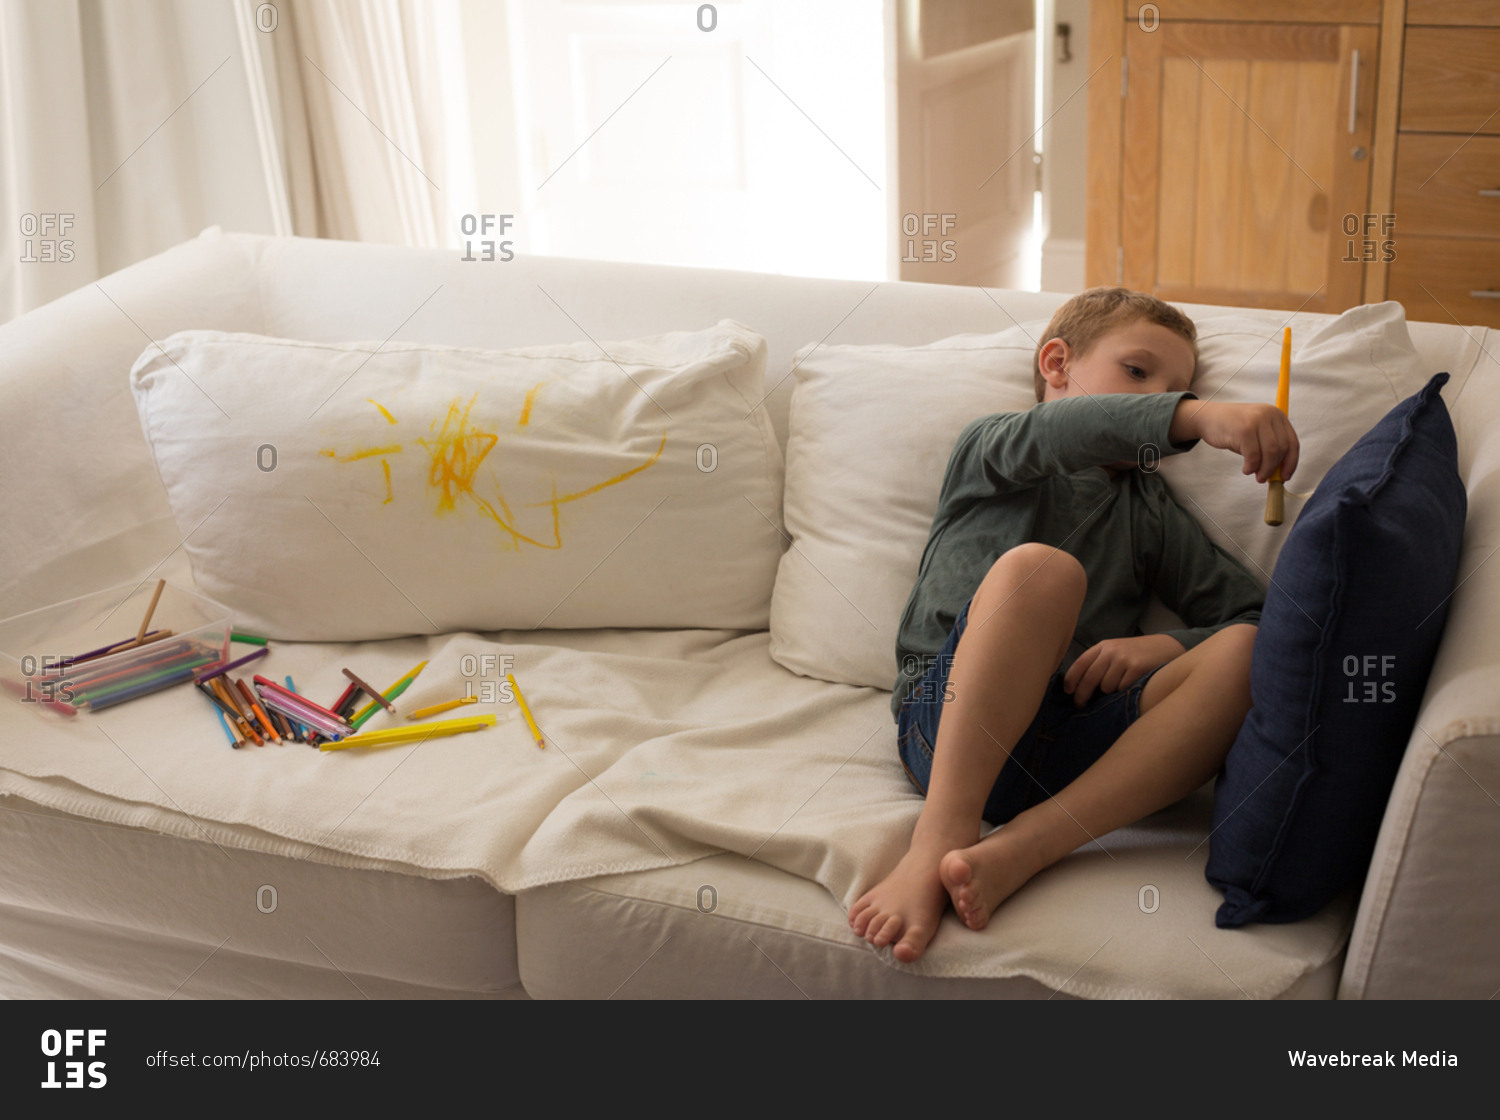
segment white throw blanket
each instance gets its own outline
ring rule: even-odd
[[[345,684],[343,665],[383,688],[425,657],[431,663],[396,705],[405,712],[472,691],[483,698],[504,683],[504,665],[482,659],[506,656],[549,746],[538,750],[514,704],[475,704],[438,718],[494,711],[500,722],[488,730],[388,749],[321,752],[300,744],[231,750],[206,699],[187,686],[68,721],[0,703],[0,791],[86,817],[298,858],[448,877],[477,875],[507,893],[561,881],[686,863],[727,849],[823,884],[845,907],[889,869],[904,851],[921,804],[897,761],[888,692],[801,678],[770,661],[767,632],[616,630],[459,634],[348,645],[280,643],[250,670],[278,680],[289,673],[311,697],[330,703]],[[1125,995],[1172,990],[1173,957],[1194,948],[1162,932],[1184,928],[1219,969],[1196,970],[1204,996],[1276,995],[1307,970],[1309,943],[1320,961],[1336,953],[1348,931],[1350,909],[1341,902],[1305,924],[1221,932],[1211,922],[1219,896],[1204,880],[1206,809],[1202,796],[1175,810],[1074,854],[1007,901],[985,933],[945,932],[913,971],[944,976],[1028,975],[1059,986],[1092,954],[1090,995]],[[381,712],[367,727],[393,723]]]

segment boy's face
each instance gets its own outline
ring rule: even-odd
[[[1196,364],[1189,343],[1176,332],[1143,318],[1107,331],[1083,356],[1076,355],[1063,339],[1050,339],[1040,352],[1040,367],[1046,386],[1043,400],[1104,393],[1153,393],[1189,390]]]

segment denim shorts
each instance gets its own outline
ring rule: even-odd
[[[1124,689],[1110,693],[1095,692],[1081,709],[1063,687],[1065,672],[1060,668],[1050,679],[1038,711],[1009,756],[991,790],[982,815],[992,825],[1003,824],[1026,809],[1058,793],[1100,758],[1139,715],[1139,698],[1155,668]],[[944,710],[948,675],[959,640],[966,627],[969,607],[966,603],[956,620],[951,634],[924,676],[913,687],[897,713],[898,751],[907,776],[919,791],[926,795],[940,720]]]

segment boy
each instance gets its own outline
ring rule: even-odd
[[[1071,298],[1053,316],[1034,357],[1037,404],[1027,411],[979,417],[962,431],[952,452],[921,568],[897,632],[899,674],[892,702],[903,768],[926,799],[907,853],[893,871],[852,906],[848,918],[855,933],[907,963],[921,957],[950,901],[967,927],[981,930],[996,907],[1031,877],[1081,845],[1190,795],[1217,773],[1250,706],[1248,665],[1264,593],[1248,572],[1212,542],[1154,472],[1156,457],[1189,450],[1200,440],[1243,456],[1243,472],[1264,483],[1278,466],[1287,480],[1296,468],[1299,441],[1285,415],[1273,406],[1201,401],[1189,390],[1198,360],[1196,330],[1188,317],[1155,297],[1121,288],[1095,288]],[[1137,622],[1151,590],[1182,618],[1188,628],[1143,636]],[[980,839],[981,820],[1003,826]]]

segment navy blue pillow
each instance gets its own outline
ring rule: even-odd
[[[1218,777],[1206,877],[1226,896],[1215,917],[1218,927],[1295,921],[1311,916],[1347,888],[1362,883],[1444,628],[1466,519],[1466,493],[1457,469],[1457,439],[1440,391],[1449,374],[1437,373],[1421,391],[1396,406],[1334,465],[1305,504],[1277,559],[1252,652],[1250,711]]]

